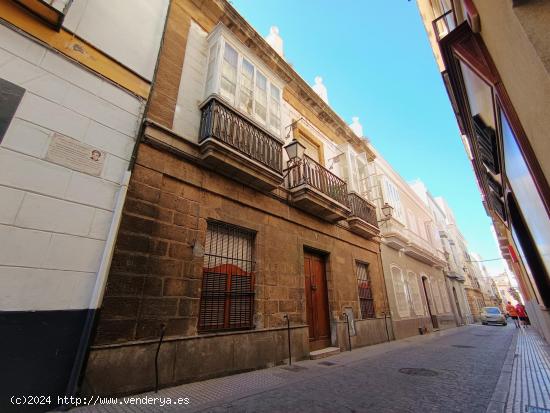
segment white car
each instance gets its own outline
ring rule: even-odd
[[[481,321],[483,325],[492,324],[500,324],[504,326],[508,324],[505,316],[498,307],[483,307],[481,310],[481,316],[480,314]]]

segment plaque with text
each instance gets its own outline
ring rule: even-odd
[[[58,134],[54,134],[46,155],[46,159],[52,162],[66,167],[71,169],[95,176],[99,176],[102,172],[106,156],[106,152],[80,142],[74,139]]]

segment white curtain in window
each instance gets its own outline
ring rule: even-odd
[[[409,302],[407,297],[407,293],[402,270],[396,266],[392,266],[391,269],[392,278],[396,301],[396,305],[398,313],[400,317],[408,317],[410,314],[409,306]]]
[[[434,298],[435,306],[437,310],[436,312],[438,313],[442,313],[444,312],[440,293],[438,283],[436,280],[431,280],[430,285],[431,291],[432,289],[432,294]]]
[[[256,75],[255,100],[255,112],[258,117],[261,121],[265,123],[267,119],[267,78],[258,71]]]
[[[231,104],[235,104],[235,100],[237,80],[238,55],[235,49],[229,45],[225,44],[224,54],[223,58],[220,91],[221,95],[227,99]]]
[[[206,94],[209,95],[214,92],[214,88],[215,76],[218,58],[219,45],[216,44],[210,47],[207,73],[206,84]]]
[[[254,76],[254,66],[249,62],[245,59],[242,59],[242,65],[240,75],[239,107],[239,108],[249,115],[253,115],[253,98]]]
[[[450,313],[451,311],[448,294],[447,291],[445,282],[442,278],[439,281],[439,286],[445,312],[446,313]]]
[[[410,271],[407,274],[408,278],[408,282],[411,295],[411,299],[414,311],[416,315],[423,315],[425,314],[420,292],[419,281],[417,276],[414,272]]]
[[[278,131],[280,130],[280,105],[281,99],[280,92],[279,88],[271,84],[270,95],[270,126],[273,130]]]

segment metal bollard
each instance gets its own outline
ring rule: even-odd
[[[344,312],[343,315],[345,316],[346,320],[348,336],[349,347],[349,351],[352,351],[351,339],[349,323],[349,318],[346,312]]]
[[[291,335],[290,328],[290,322],[288,314],[285,314],[284,317],[287,321],[287,329],[288,347],[289,363],[289,367],[291,364],[291,340],[290,333]]]

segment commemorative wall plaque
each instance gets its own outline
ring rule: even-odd
[[[99,176],[102,172],[106,156],[106,152],[93,147],[66,136],[58,134],[54,134],[46,155],[46,159],[52,162],[66,167],[71,169],[95,176]]]

